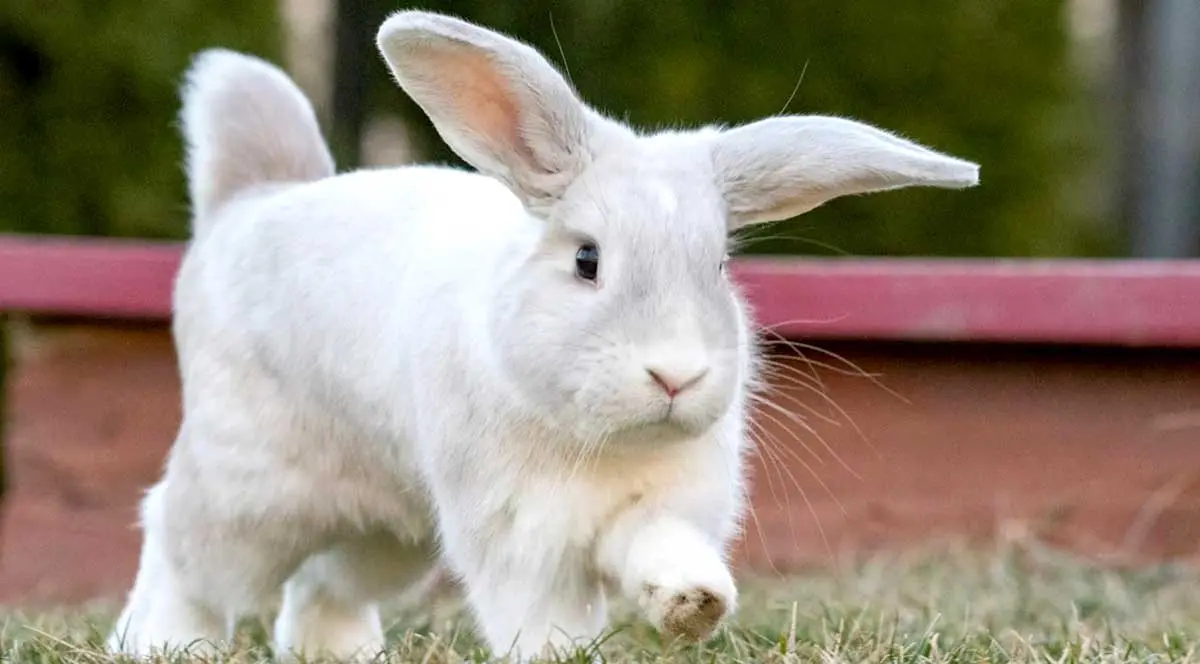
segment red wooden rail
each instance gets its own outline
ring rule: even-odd
[[[177,243],[0,235],[0,310],[101,317],[162,319],[171,316],[171,294],[174,276],[180,262],[182,247]]]
[[[734,273],[748,293],[761,323],[789,337],[891,340],[1021,342],[1200,347],[1200,261],[1046,261],[841,259],[817,260],[746,258],[735,262]],[[166,319],[171,314],[171,285],[182,250],[178,243],[0,236],[0,310],[102,317]]]
[[[772,261],[757,259],[742,265],[739,276],[757,309],[760,321],[791,337],[942,341],[1009,342],[1181,347],[1200,347],[1200,261],[954,260],[862,260]]]

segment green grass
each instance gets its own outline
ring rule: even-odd
[[[606,662],[707,662],[932,663],[1035,662],[1047,664],[1082,662],[1190,662],[1200,642],[1200,571],[1168,565],[1116,571],[1093,566],[1040,547],[1025,545],[982,556],[956,547],[872,558],[836,573],[828,571],[743,581],[742,607],[736,620],[708,645],[683,647],[662,644],[651,628],[627,615],[618,615],[616,627],[597,648]],[[99,649],[111,615],[104,607],[32,614],[8,613],[0,633],[0,662],[128,662],[108,656]],[[438,606],[423,614],[392,614],[388,652],[380,656],[379,662],[490,662],[467,620],[459,619],[454,606]],[[240,634],[238,647],[212,661],[256,662],[270,659],[266,636],[260,626],[248,625]],[[562,658],[564,662],[587,661],[586,652]]]

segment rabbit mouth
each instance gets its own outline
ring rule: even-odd
[[[641,444],[688,439],[703,435],[712,423],[707,421],[699,421],[695,418],[685,416],[683,411],[677,404],[672,403],[639,422],[631,422],[611,435],[611,439],[622,444]]]
[[[675,418],[664,418],[636,424],[632,424],[618,431],[614,431],[607,437],[606,445],[612,449],[621,449],[628,450],[674,444],[696,438],[700,433]]]
[[[631,431],[643,430],[648,431],[655,431],[671,429],[689,429],[685,418],[681,417],[681,412],[675,401],[671,400],[648,414],[639,422],[633,422],[626,428]]]
[[[667,424],[673,422],[673,415],[675,411],[675,404],[674,400],[670,400],[667,404],[665,409],[660,419],[655,424]]]

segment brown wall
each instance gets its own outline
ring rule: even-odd
[[[986,543],[999,534],[1033,532],[1045,540],[1090,554],[1126,557],[1193,557],[1200,549],[1200,353],[960,346],[841,345],[822,343],[879,378],[907,402],[862,378],[821,370],[821,388],[836,407],[810,387],[779,384],[775,402],[793,414],[812,409],[809,422],[825,443],[773,408],[758,418],[765,433],[755,467],[754,513],[738,551],[742,561],[764,568],[830,563],[842,555],[910,545],[945,535],[967,535]],[[139,536],[133,525],[140,491],[155,479],[179,418],[178,387],[171,342],[164,328],[44,324],[14,324],[16,364],[10,387],[9,463],[15,486],[3,526],[0,602],[79,599],[123,593],[134,573]],[[801,378],[812,368],[792,353],[775,354],[783,374]],[[808,359],[839,363],[825,354],[809,351]],[[860,437],[838,409],[851,416],[866,438]]]

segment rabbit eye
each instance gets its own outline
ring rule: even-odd
[[[576,269],[576,275],[581,279],[588,281],[595,281],[597,277],[599,262],[599,251],[597,246],[589,243],[581,246],[577,251],[575,259]]]

